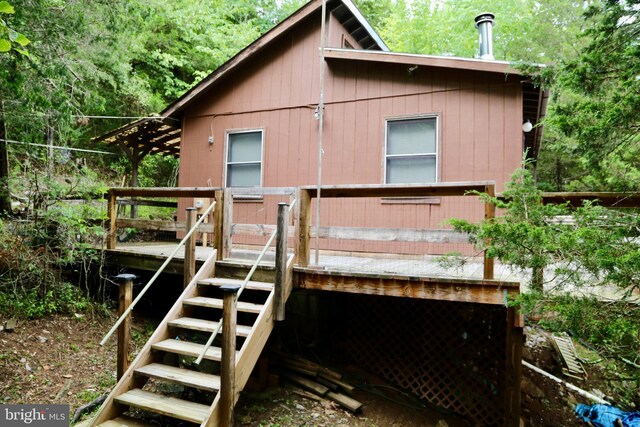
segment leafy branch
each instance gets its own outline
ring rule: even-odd
[[[25,48],[31,41],[25,36],[9,27],[6,21],[1,17],[4,15],[11,15],[15,13],[15,9],[6,1],[0,1],[0,53],[10,52],[12,48],[19,53],[28,57],[29,53]]]

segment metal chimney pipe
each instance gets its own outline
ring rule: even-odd
[[[485,60],[494,60],[493,49],[493,26],[495,15],[488,12],[478,14],[475,18],[476,27],[479,33],[479,58]]]

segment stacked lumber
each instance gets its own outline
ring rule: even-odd
[[[358,412],[362,406],[362,403],[351,397],[355,389],[355,387],[344,381],[341,374],[302,357],[287,355],[283,353],[277,353],[271,359],[276,366],[278,373],[292,383],[304,389],[306,391],[296,391],[298,395],[314,400],[328,399],[353,412]]]

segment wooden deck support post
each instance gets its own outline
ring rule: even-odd
[[[232,427],[234,424],[234,407],[236,400],[235,372],[236,358],[236,336],[237,314],[236,306],[237,300],[237,293],[240,289],[240,285],[225,285],[220,287],[224,294],[223,299],[222,339],[220,393],[220,404],[221,411],[220,426],[225,427]]]
[[[302,267],[308,266],[310,254],[310,240],[311,206],[311,202],[310,191],[303,189],[299,189],[298,197],[297,197],[299,205],[298,210],[299,214],[297,224],[298,229],[296,235],[298,236],[297,247],[297,264]]]
[[[196,233],[192,233],[185,243],[183,283],[184,288],[186,288],[193,278],[195,274],[195,266],[196,258],[195,254],[196,242]],[[189,232],[196,222],[196,210],[194,207],[186,208],[186,232]]]
[[[108,234],[107,245],[107,249],[116,249],[116,232],[117,210],[116,202],[118,197],[112,192],[109,193],[108,207],[109,229]]]
[[[523,326],[516,308],[507,308],[507,329],[506,344],[505,377],[504,381],[505,393],[505,400],[504,404],[505,412],[504,427],[520,425],[521,397],[522,363],[522,353],[524,342]]]
[[[288,253],[287,249],[288,231],[289,205],[285,203],[279,203],[278,208],[276,243],[275,268],[276,275],[275,280],[274,305],[275,320],[280,321],[285,320],[285,307],[287,295],[287,267]]]
[[[484,257],[484,272],[483,279],[494,279],[494,258],[487,256],[487,252],[485,250]],[[485,202],[485,220],[492,220],[495,216],[495,205],[490,202]],[[492,197],[495,197],[495,185],[491,184],[485,186],[485,193]]]
[[[129,367],[129,351],[131,335],[131,315],[129,315],[121,324],[118,328],[117,349],[117,379],[119,380]],[[132,295],[133,281],[137,277],[132,274],[121,274],[115,277],[115,280],[119,282],[119,295],[118,316],[120,316],[130,307],[132,300]]]
[[[214,197],[216,205],[214,209],[213,216],[214,235],[213,240],[213,246],[217,253],[217,259],[222,261],[223,257],[223,230],[224,201],[224,191],[220,190],[217,190]]]

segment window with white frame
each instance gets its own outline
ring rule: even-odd
[[[386,128],[385,179],[386,184],[407,183],[432,183],[437,181],[437,117],[423,117],[407,119],[388,120]]]
[[[226,187],[248,187],[261,186],[262,170],[262,160],[263,130],[254,130],[250,131],[227,132],[226,180]]]

